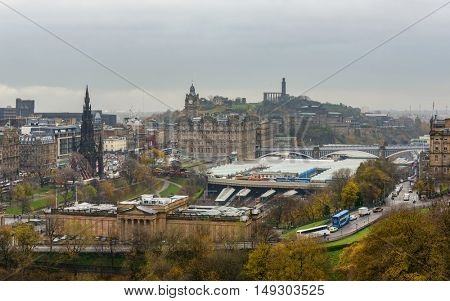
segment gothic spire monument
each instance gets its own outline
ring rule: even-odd
[[[89,93],[88,87],[87,85],[84,103],[82,116],[81,129],[81,137],[80,141],[79,152],[88,162],[94,174],[96,173],[98,166],[98,174],[101,178],[103,175],[103,148],[101,144],[102,142],[101,135],[98,146],[95,138],[95,132],[93,119]]]

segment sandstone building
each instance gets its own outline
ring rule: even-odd
[[[19,136],[17,130],[13,128],[0,128],[0,179],[13,179],[17,177],[19,169]]]
[[[51,169],[56,167],[57,157],[57,144],[54,136],[23,135],[19,139],[20,144],[19,151],[20,156],[19,161],[20,169],[27,172],[38,173],[42,175],[49,175]]]
[[[256,148],[256,141],[258,122],[258,117],[246,114],[244,115],[231,114],[227,115],[200,115],[199,111],[200,107],[200,101],[199,94],[196,94],[194,86],[192,84],[189,94],[186,94],[185,105],[183,116],[177,120],[176,129],[176,140],[177,146],[181,153],[192,158],[203,160],[213,160],[230,159],[247,160],[255,158]]]
[[[126,152],[128,148],[127,147],[127,141],[126,137],[111,136],[103,139],[103,150],[106,152]]]
[[[157,198],[152,195],[143,195],[136,200],[121,202],[118,207],[109,204],[97,205],[84,203],[61,209],[53,209],[47,215],[47,223],[51,220],[62,226],[66,223],[75,222],[90,226],[94,236],[115,237],[122,241],[129,241],[142,235],[156,236],[160,234],[174,234],[182,236],[192,235],[201,231],[209,234],[214,241],[232,240],[237,241],[247,241],[251,239],[256,223],[260,217],[259,211],[249,208],[242,208],[207,206],[187,206],[188,196],[176,196],[166,198]]]
[[[438,183],[445,183],[450,184],[450,118],[442,119],[438,119],[436,116],[430,120],[430,143],[429,166],[429,175]]]

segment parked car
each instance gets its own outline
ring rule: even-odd
[[[353,221],[357,219],[357,215],[350,215],[350,221]]]
[[[373,209],[374,214],[375,213],[382,212],[383,210],[383,208],[379,207],[377,207]]]
[[[408,192],[411,193],[413,193],[413,191],[411,187]]]
[[[329,229],[330,232],[333,233],[338,231],[338,228],[333,226],[330,226]]]

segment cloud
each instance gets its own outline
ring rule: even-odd
[[[10,4],[101,61],[150,91],[173,106],[180,107],[191,81],[196,83],[202,96],[217,94],[233,97],[241,96],[253,101],[261,101],[262,91],[279,89],[280,77],[287,77],[291,94],[297,95],[360,54],[442,4],[441,0],[401,0],[397,1],[377,0],[226,0],[219,1],[201,0],[163,0],[141,1],[81,0],[37,1],[9,0]],[[75,110],[82,94],[82,87],[87,83],[98,92],[97,102],[109,110],[126,110],[144,105],[154,111],[167,109],[150,98],[144,97],[130,86],[32,25],[0,6],[0,77],[3,84],[18,91],[14,94],[30,93],[47,110],[70,107]],[[436,87],[436,83],[446,83],[450,78],[447,54],[450,50],[450,10],[449,6],[310,93],[318,99],[339,99],[344,103],[372,105],[372,99],[379,99],[376,104],[392,106],[390,95],[398,95],[399,100],[392,105],[400,109],[413,100],[415,105],[427,98],[445,98],[450,88]],[[1,91],[0,101],[10,103],[17,96]]]
[[[85,92],[84,87],[81,89],[70,89],[63,87],[39,86],[29,86],[17,88],[0,84],[0,107],[7,106],[15,106],[15,98],[30,99],[34,99],[36,102],[35,112],[77,112],[82,110]],[[166,110],[167,108],[160,109],[156,104],[156,101],[152,99],[138,90],[134,89],[125,90],[99,89],[90,87],[90,96],[92,105],[94,109],[101,109],[107,112],[126,111],[130,110],[136,112],[153,112]],[[177,97],[174,95],[160,93],[165,97]],[[180,108],[184,104],[180,101],[174,105]]]

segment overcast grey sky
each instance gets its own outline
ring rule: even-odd
[[[281,77],[287,77],[288,94],[297,95],[346,63],[442,4],[445,0],[271,0],[129,0],[125,1],[87,0],[41,0],[37,1],[2,0],[150,91],[173,107],[181,108],[192,79],[201,96],[220,95],[231,97],[245,97],[252,102],[261,101],[263,91],[276,91],[280,89]],[[81,111],[84,85],[89,84],[94,108],[112,111],[159,111],[168,109],[107,72],[7,9],[0,4],[0,106],[13,105],[16,97],[36,99],[36,111]],[[371,109],[407,109],[411,103],[412,109],[431,109],[434,100],[440,109],[450,104],[450,5],[323,85],[308,93],[311,98],[321,101],[338,102]]]

